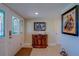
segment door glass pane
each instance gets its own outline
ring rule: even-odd
[[[2,11],[0,11],[0,39],[2,36],[3,38],[5,34],[4,33],[4,25],[5,27],[4,20],[4,12]]]
[[[17,18],[13,16],[12,17],[12,33],[15,34],[19,34],[20,32],[20,20]]]

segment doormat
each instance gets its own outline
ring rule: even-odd
[[[21,48],[16,54],[15,56],[30,56],[32,49],[33,48]]]

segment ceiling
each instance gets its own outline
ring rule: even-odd
[[[31,18],[40,17],[44,17],[45,18],[46,17],[50,17],[55,16],[53,15],[59,13],[62,9],[69,5],[68,3],[6,3],[7,7],[8,6],[17,12],[21,15],[26,18]],[[40,13],[37,15],[33,14],[36,12]]]

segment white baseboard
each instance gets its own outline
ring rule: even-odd
[[[32,47],[32,44],[30,43],[24,43],[22,47]],[[59,43],[49,43],[48,46],[52,46],[59,45]]]
[[[32,47],[32,44],[30,43],[24,43],[22,47]]]
[[[48,46],[52,46],[59,45],[59,43],[49,43]]]

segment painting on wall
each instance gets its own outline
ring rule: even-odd
[[[62,14],[62,33],[71,35],[78,36],[78,6],[77,5],[75,6],[66,12]]]
[[[44,22],[34,22],[34,31],[45,31],[46,29],[46,23]]]

